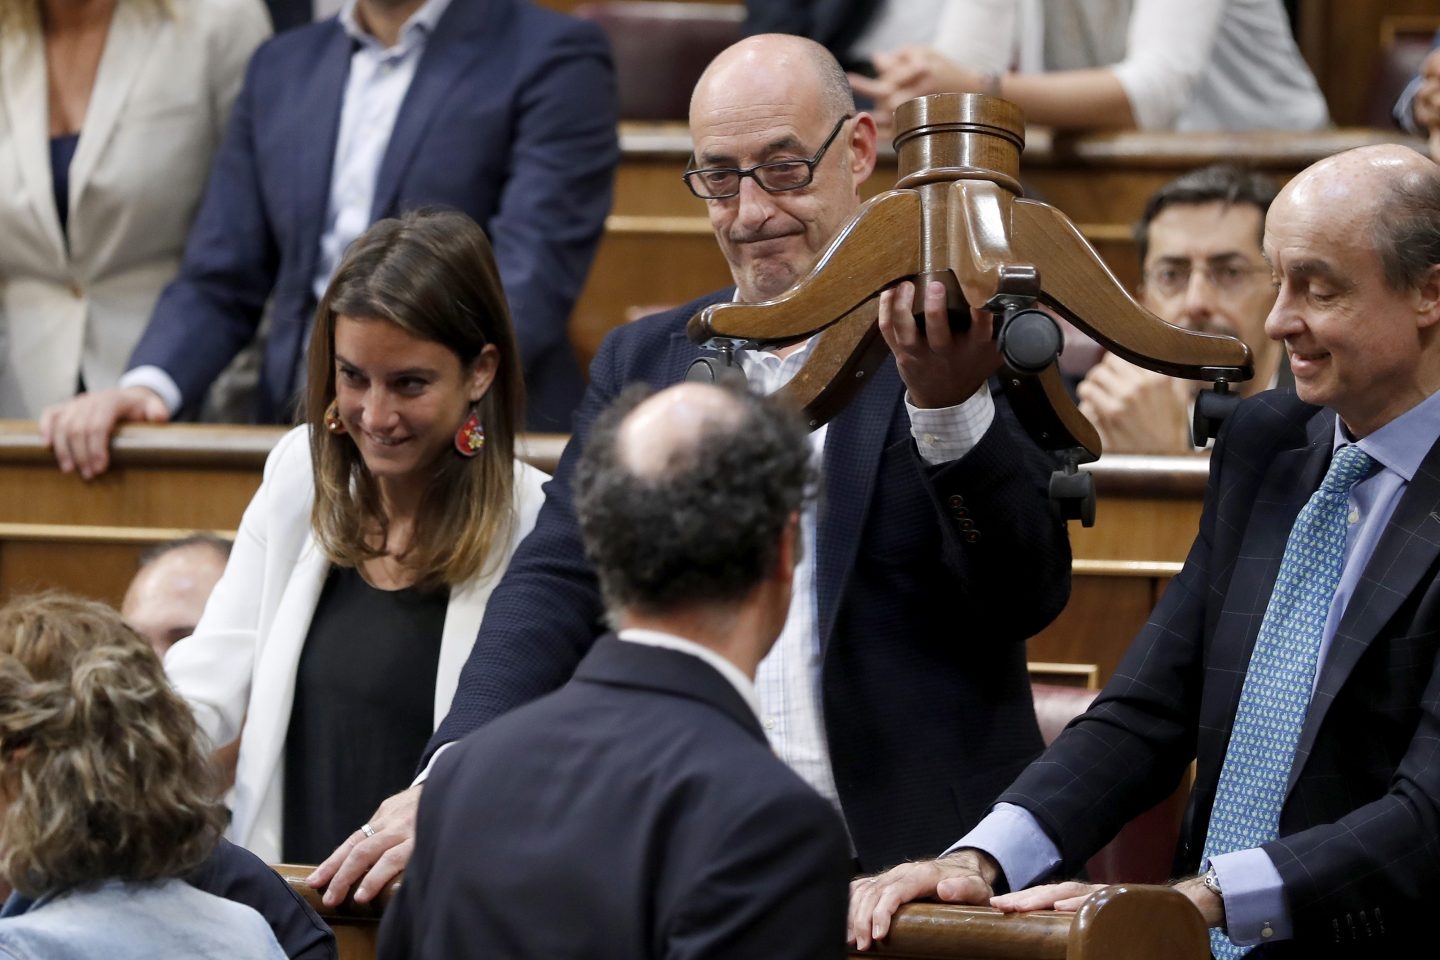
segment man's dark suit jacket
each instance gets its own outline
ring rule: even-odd
[[[847,69],[862,66],[854,62],[850,54],[852,47],[882,6],[882,0],[747,0],[744,30],[747,35],[766,33],[785,33],[807,37],[820,43],[832,52]]]
[[[822,647],[822,712],[838,793],[862,868],[875,869],[942,850],[980,817],[994,798],[1042,747],[1028,681],[1024,640],[1053,620],[1069,596],[1070,550],[1063,526],[1050,512],[1046,491],[1053,463],[1020,432],[1002,403],[994,426],[969,454],[955,462],[931,468],[917,454],[894,360],[888,356],[869,383],[828,427],[816,548],[816,610]],[[701,351],[684,336],[685,321],[700,307],[732,298],[723,290],[677,309],[637,321],[607,336],[592,366],[590,387],[534,529],[518,549],[493,596],[450,710],[429,747],[454,740],[505,712],[564,684],[601,629],[602,603],[593,571],[585,558],[571,503],[571,477],[590,425],[599,411],[627,385],[638,381],[660,387],[678,382]]]
[[[469,736],[439,759],[420,801],[416,847],[397,898],[386,910],[378,954],[380,959],[526,957],[566,960],[795,957],[837,960],[845,955],[844,926],[850,860],[842,827],[832,807],[772,754],[756,717],[737,692],[714,668],[688,653],[628,643],[612,637],[599,639],[568,685]]]
[[[1440,450],[1437,444],[1410,482],[1350,600],[1326,658],[1300,740],[1276,841],[1264,846],[1280,873],[1296,927],[1294,941],[1265,946],[1256,956],[1355,956],[1357,948],[1399,954],[1408,934],[1428,936],[1429,912],[1440,895],[1440,494]],[[1066,874],[1073,874],[1124,822],[1172,791],[1193,756],[1197,758],[1196,781],[1177,856],[1178,875],[1197,873],[1217,784],[1249,659],[1295,517],[1321,481],[1332,455],[1334,414],[1274,390],[1241,404],[1215,447],[1200,532],[1183,567],[1097,701],[1000,799],[1029,808],[1059,845]]]
[[[598,27],[516,0],[454,0],[429,38],[396,121],[377,179],[372,220],[431,204],[455,207],[479,221],[491,238],[521,347],[532,429],[566,430],[582,393],[582,379],[567,337],[567,321],[604,227],[618,155],[616,93],[607,42]],[[306,334],[317,304],[312,289],[327,210],[341,110],[354,43],[334,19],[289,30],[263,45],[254,56],[218,152],[177,280],[164,291],[128,366],[156,365],[180,386],[185,410],[195,411],[218,373],[255,334],[268,297],[274,317],[260,373],[256,417],[264,422],[285,419],[302,370]]]

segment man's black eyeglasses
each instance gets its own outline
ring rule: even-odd
[[[709,168],[686,171],[682,176],[692,193],[702,199],[725,199],[739,194],[743,177],[752,177],[761,188],[770,193],[778,193],[802,188],[812,183],[815,166],[819,163],[847,120],[852,119],[852,114],[843,115],[812,158],[780,160],[763,163],[747,168]]]

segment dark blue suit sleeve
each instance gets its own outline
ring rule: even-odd
[[[289,884],[252,853],[221,838],[210,857],[185,880],[195,888],[253,908],[266,920],[290,960],[336,960],[338,953],[333,931]]]
[[[180,388],[183,410],[197,409],[211,383],[242,348],[253,339],[276,276],[278,258],[260,184],[252,121],[256,82],[266,69],[268,44],[252,58],[244,84],[231,112],[228,128],[215,157],[204,198],[188,238],[179,276],[163,291],[145,331],[130,358],[129,368],[152,364],[166,371]]]
[[[564,684],[602,629],[603,605],[597,581],[586,558],[572,504],[571,479],[591,423],[624,385],[617,358],[616,337],[607,337],[591,366],[591,379],[570,440],[563,453],[553,479],[545,485],[545,499],[532,532],[519,545],[500,584],[489,600],[476,642],[461,673],[451,709],[426,748],[422,769],[439,745],[454,741],[498,716]]]
[[[532,66],[529,81],[517,89],[508,175],[489,230],[513,315],[524,367],[528,371],[556,351],[570,352],[567,328],[571,308],[579,295],[598,244],[611,203],[614,174],[619,162],[617,92],[607,42],[597,26],[578,22],[564,32]]]

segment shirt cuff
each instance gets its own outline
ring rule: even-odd
[[[118,385],[121,389],[136,386],[149,388],[162,399],[172,417],[179,411],[182,401],[180,389],[170,375],[159,366],[147,365],[128,370],[119,378]]]
[[[973,396],[962,403],[951,407],[924,409],[912,406],[907,392],[904,403],[911,423],[911,432],[921,456],[928,465],[937,465],[959,459],[975,447],[993,422],[995,411],[994,402],[988,384],[983,383]]]
[[[943,856],[964,848],[975,848],[992,856],[1001,867],[1010,891],[1024,889],[1052,873],[1060,864],[1059,850],[1028,810],[1013,804],[1000,803],[968,833],[944,852]]]
[[[1259,847],[1216,856],[1210,859],[1223,894],[1227,933],[1233,944],[1247,946],[1288,939],[1293,936],[1293,923],[1289,913],[1281,878],[1270,857]]]
[[[432,772],[436,762],[444,752],[452,746],[455,741],[451,741],[440,745],[431,756],[430,760],[419,774],[415,778],[412,782],[411,787],[422,784],[428,779]]]

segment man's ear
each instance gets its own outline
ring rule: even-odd
[[[782,531],[776,561],[776,578],[788,581],[793,580],[795,568],[799,561],[801,548],[800,537],[800,514],[792,511]]]
[[[1428,269],[1420,284],[1414,290],[1418,326],[1423,329],[1436,325],[1440,320],[1440,264],[1433,264]]]
[[[878,131],[873,117],[869,113],[861,111],[857,114],[853,122],[850,140],[850,159],[852,176],[857,195],[860,187],[872,174],[877,162],[877,151]]]

